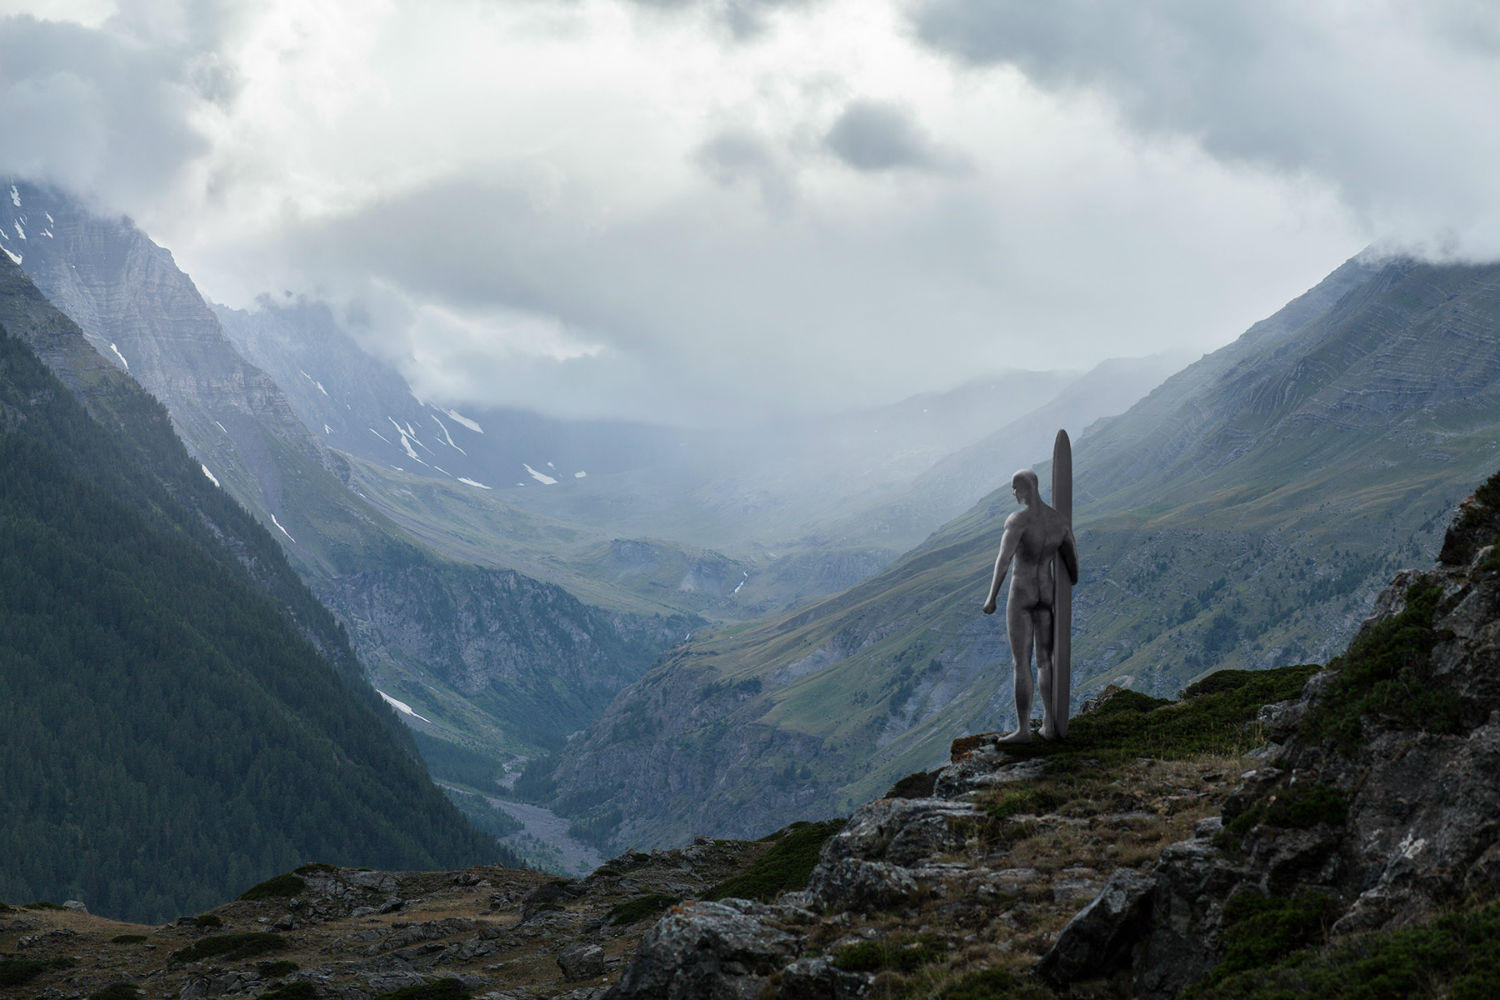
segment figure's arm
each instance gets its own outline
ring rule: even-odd
[[[1059,550],[1059,556],[1066,571],[1071,584],[1076,585],[1079,578],[1079,572],[1075,541],[1070,527]]]
[[[1007,519],[1005,530],[1003,534],[1000,548],[995,565],[992,583],[982,611],[986,614],[993,614],[997,608],[997,597],[1011,562],[1019,543],[1020,531],[1014,524],[1012,519]]]

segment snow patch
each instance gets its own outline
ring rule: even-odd
[[[14,253],[7,247],[0,246],[0,250],[3,250],[7,257],[9,257],[13,263],[19,266],[22,263],[23,257]]]
[[[316,387],[325,397],[329,396],[328,392],[321,382],[313,378],[304,371],[299,369],[299,373]]]
[[[748,572],[744,572],[742,581],[735,587],[732,593],[734,594],[738,594],[748,580]]]
[[[486,490],[492,490],[492,487],[466,477],[458,477],[458,481],[464,484],[479,488]]]
[[[212,482],[214,486],[222,488],[220,482],[214,474],[209,470],[207,466],[200,464],[203,474]]]
[[[370,432],[379,438],[386,443],[390,444],[391,442],[381,434],[373,428],[368,428]]]
[[[466,452],[453,441],[449,432],[445,424],[434,414],[429,414],[441,429],[444,439],[448,445],[466,456]]]
[[[582,479],[587,477],[587,472],[582,470],[574,473],[574,479]]]
[[[124,367],[128,370],[129,366],[128,362],[118,348],[115,343],[111,343],[110,348],[114,353]]]
[[[533,479],[545,485],[555,485],[558,480],[535,469],[525,462],[523,466]]]
[[[229,433],[222,423],[215,421],[216,426],[226,435]]]
[[[322,427],[326,437],[332,434],[332,430],[330,426],[325,423]]]
[[[401,713],[431,724],[431,720],[427,719],[414,711],[409,705],[388,695],[384,692],[376,689],[381,698],[387,703]]]
[[[19,220],[15,220],[13,223],[14,230],[20,239],[24,240],[27,238],[24,230]]]
[[[451,419],[460,424],[477,433],[484,433],[483,429],[477,422],[462,415],[451,409],[442,411]]]
[[[18,189],[14,184],[10,188],[10,194],[12,202],[15,207],[21,207],[21,202]],[[49,214],[49,222],[51,218]]]
[[[408,431],[393,418],[388,416],[388,420],[395,427],[400,438],[401,445],[409,457],[421,464],[426,465],[424,461],[420,459],[412,445],[413,439],[426,450],[431,451],[414,435],[408,436]]]
[[[290,540],[296,545],[295,539],[290,534],[285,527],[281,525],[273,513],[270,515],[274,525]]]

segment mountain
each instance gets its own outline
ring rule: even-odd
[[[86,381],[103,367],[128,375],[161,400],[188,449],[211,479],[252,512],[279,542],[292,566],[346,628],[372,684],[400,706],[441,778],[468,785],[476,755],[498,776],[505,759],[555,745],[598,713],[616,690],[645,670],[663,646],[680,638],[697,620],[677,613],[601,612],[524,573],[468,564],[434,552],[350,488],[359,460],[334,450],[306,427],[273,379],[238,355],[218,319],[171,257],[127,220],[96,214],[65,193],[24,183],[12,185],[0,214],[9,217],[7,249],[52,303],[76,320],[97,355],[41,353],[65,381]],[[573,637],[563,650],[530,640],[551,630]],[[399,619],[377,595],[397,593],[406,619]],[[559,682],[556,655],[567,654],[569,688]],[[433,635],[464,636],[463,644],[428,642]],[[545,621],[530,615],[545,608]]]
[[[250,311],[211,306],[238,353],[274,379],[301,420],[337,450],[385,466],[464,483],[475,489],[511,490],[521,486],[566,485],[571,481],[661,464],[678,450],[684,432],[626,422],[557,420],[518,410],[470,408],[465,413],[418,400],[400,373],[363,351],[328,304],[301,298],[277,301],[263,295]]]
[[[1075,700],[1115,683],[1167,694],[1222,666],[1260,668],[1326,657],[1348,640],[1377,590],[1407,558],[1435,551],[1448,511],[1496,462],[1500,420],[1500,265],[1437,265],[1361,256],[1228,346],[1182,371],[1126,412],[1080,436],[1075,447],[1075,521],[1083,578],[1075,593],[1073,659]],[[1012,498],[1001,488],[883,572],[824,602],[748,625],[700,632],[622,694],[587,732],[524,783],[615,845],[673,843],[693,834],[756,835],[794,818],[834,814],[879,792],[899,775],[928,767],[955,735],[1013,724],[1009,652],[1001,627],[978,612]]]
[[[352,651],[330,616],[295,579],[272,538],[204,475],[181,447],[161,406],[94,354],[77,327],[51,307],[11,260],[0,260],[0,592],[0,750],[6,762],[6,808],[0,815],[0,894],[10,898],[75,897],[116,916],[157,921],[205,906],[229,891],[312,857],[396,867],[448,866],[504,857],[494,843],[470,827],[430,782],[404,729],[359,678]],[[69,357],[78,396],[48,370],[29,344],[52,357]]]

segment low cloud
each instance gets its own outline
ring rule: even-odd
[[[952,162],[952,158],[940,151],[907,109],[892,103],[869,100],[858,100],[850,103],[827,132],[824,141],[826,147],[848,166],[863,172],[875,172],[906,168],[919,170],[940,169]]]
[[[695,160],[717,184],[728,187],[746,183],[755,186],[767,208],[778,211],[786,209],[794,199],[794,185],[790,169],[781,153],[765,138],[740,128],[728,128],[713,135],[696,149]]]
[[[1372,230],[1409,242],[1480,256],[1500,255],[1500,136],[1493,103],[1500,90],[1500,29],[1491,4],[1480,2],[1336,5],[1283,0],[1249,4],[1204,4],[1189,0],[1151,0],[1122,4],[1098,4],[1081,0],[931,0],[912,14],[918,39],[969,67],[1012,64],[1037,85],[1059,94],[1095,93],[1115,105],[1131,127],[1146,135],[1186,137],[1220,159],[1330,182]]]
[[[627,0],[638,7],[661,11],[702,14],[727,30],[734,39],[741,41],[753,40],[768,30],[771,17],[778,12],[814,6],[823,0]]]
[[[178,38],[172,45],[141,38],[138,31],[111,33],[63,22],[43,21],[21,14],[0,19],[0,173],[55,183],[110,206],[135,204],[169,191],[189,164],[208,150],[209,142],[192,121],[199,109],[232,96],[233,79],[220,71],[210,51],[198,47],[203,38]]]

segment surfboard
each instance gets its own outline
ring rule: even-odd
[[[1072,586],[1060,557],[1054,557],[1054,627],[1053,660],[1054,664],[1050,711],[1058,739],[1067,735],[1070,704],[1071,672],[1070,656],[1072,611],[1071,596]],[[1055,438],[1052,466],[1052,506],[1072,523],[1072,457],[1070,440],[1065,429],[1059,429]]]

